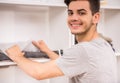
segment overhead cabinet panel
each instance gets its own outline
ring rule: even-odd
[[[64,0],[0,0],[0,3],[3,4],[8,4],[21,5],[30,5],[43,6],[61,6],[65,7]]]

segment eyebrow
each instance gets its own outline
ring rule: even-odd
[[[79,9],[77,10],[78,12],[83,11],[88,12],[84,9]],[[68,11],[73,11],[70,9],[68,9]]]

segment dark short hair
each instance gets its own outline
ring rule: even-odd
[[[85,0],[88,1],[90,4],[90,8],[92,12],[92,16],[93,15],[98,12],[99,12],[100,8],[100,0]],[[68,7],[69,5],[72,1],[85,1],[83,0],[64,0],[64,2]]]

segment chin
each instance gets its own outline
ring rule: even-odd
[[[79,31],[71,31],[71,34],[77,35],[81,35],[85,34],[85,32]]]
[[[80,33],[78,32],[72,32],[71,30],[71,33],[75,35]]]
[[[85,32],[82,30],[83,29],[77,28],[75,29],[71,28],[70,29],[72,34],[77,34]]]

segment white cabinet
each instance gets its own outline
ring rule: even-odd
[[[0,39],[1,37],[0,43],[4,42],[5,43],[10,42],[23,41],[32,40],[36,40],[43,39],[48,45],[51,49],[63,49],[71,45],[71,41],[69,41],[71,37],[70,38],[69,32],[67,28],[66,21],[66,8],[64,4],[62,2],[61,4],[56,6],[55,2],[56,3],[60,2],[59,0],[58,2],[55,0],[40,0],[43,2],[38,4],[37,1],[39,0],[27,1],[21,0],[23,1],[17,0],[19,1],[15,0],[13,1],[11,0],[0,0],[0,27],[1,25],[0,29],[1,33],[0,34]],[[51,3],[52,3],[52,5],[48,5]],[[53,3],[51,2],[49,1],[53,1]],[[41,3],[45,2],[44,3],[44,4]],[[49,4],[46,3],[48,2]],[[23,2],[25,3],[22,3]],[[62,41],[64,42],[61,42]]]
[[[26,5],[39,6],[65,6],[64,1],[65,0],[0,0],[0,3],[5,4],[19,5]]]
[[[69,30],[67,29],[66,20],[66,8],[64,3],[63,0],[0,0],[0,39],[0,43],[4,43],[17,42],[21,41],[23,42],[29,40],[38,40],[43,39],[51,49],[55,50],[68,48],[71,44],[71,35],[69,34]],[[11,63],[1,62],[2,67],[0,67],[0,83],[62,83],[68,83],[68,79],[65,77],[59,77],[50,79],[42,80],[36,80],[29,76],[21,70],[16,66],[14,64],[16,63]],[[2,66],[6,64],[11,64],[11,66]]]
[[[4,66],[6,67],[0,67],[0,83],[15,83],[15,68],[11,66],[10,67]]]
[[[120,30],[119,25],[120,27],[120,22],[119,24],[120,18],[119,20],[120,16],[120,3],[119,5],[120,1],[120,0],[113,0],[115,1],[111,0],[106,0],[107,2],[107,3],[101,6],[101,15],[102,13],[101,18],[98,28],[98,31],[104,35],[110,37],[113,41],[113,45],[115,49],[117,54],[119,54],[120,52],[120,42],[118,41],[120,41],[119,37],[120,31],[119,33]]]

